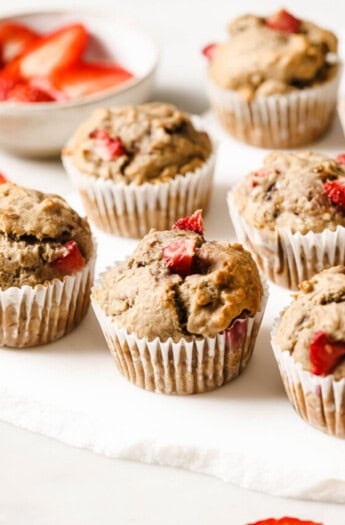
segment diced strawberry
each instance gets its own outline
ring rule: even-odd
[[[192,273],[193,269],[194,258],[196,250],[196,239],[178,239],[163,248],[163,257],[167,265],[171,272],[176,273],[183,277],[184,277]]]
[[[253,523],[247,525],[322,525],[322,523],[317,523],[313,521],[307,520],[301,520],[297,518],[289,517],[285,517],[278,519],[270,518]]]
[[[21,56],[12,62],[7,66],[6,71],[18,74],[25,78],[29,78],[37,76],[48,76],[74,65],[79,61],[87,43],[88,35],[85,27],[81,24],[71,24],[40,38]]]
[[[344,177],[330,181],[328,181],[323,184],[323,188],[328,197],[332,203],[337,205],[345,209],[345,177]]]
[[[105,65],[82,62],[74,67],[58,73],[51,77],[51,82],[55,89],[62,91],[71,99],[75,99],[94,94],[116,86],[134,77],[133,75],[122,67],[115,65]]]
[[[345,165],[345,153],[341,153],[343,154],[338,154],[335,158],[336,162],[340,165]]]
[[[22,81],[15,84],[13,88],[8,91],[7,95],[6,100],[11,101],[23,103],[53,102],[55,99],[51,97],[51,95],[41,90],[30,85],[29,83]]]
[[[110,161],[114,160],[119,157],[126,154],[126,150],[120,137],[116,136],[117,137],[112,138],[106,130],[102,129],[97,129],[90,133],[90,138],[94,139],[94,150],[97,155],[102,159],[106,161]]]
[[[301,24],[301,20],[295,17],[287,11],[283,9],[269,17],[266,22],[267,26],[274,30],[275,30],[287,33],[296,33],[299,31]]]
[[[0,174],[0,184],[4,184],[4,183],[8,182],[7,178],[1,173]]]
[[[211,43],[207,45],[202,49],[202,53],[208,60],[212,60],[214,56],[214,54],[218,44],[214,43]]]
[[[192,231],[199,234],[199,235],[203,235],[204,231],[204,225],[202,215],[202,210],[197,210],[190,216],[183,218],[179,219],[172,227],[173,230],[183,230]]]
[[[310,358],[312,365],[312,372],[317,375],[328,375],[333,369],[345,355],[345,342],[332,341],[326,333],[321,331],[316,331],[313,337],[310,346]]]
[[[71,274],[82,270],[85,265],[85,259],[81,253],[77,243],[73,240],[67,242],[64,246],[62,255],[58,257],[58,258],[51,262],[51,266],[52,266],[63,274]]]
[[[2,64],[7,64],[25,52],[33,43],[39,39],[39,34],[24,25],[10,22],[5,22],[0,25],[0,38],[1,58]]]

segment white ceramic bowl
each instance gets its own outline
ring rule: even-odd
[[[134,74],[134,78],[118,86],[77,101],[45,103],[17,104],[13,102],[0,102],[0,147],[24,156],[52,156],[58,154],[75,129],[90,113],[95,107],[135,103],[141,103],[149,99],[152,93],[155,72],[158,61],[158,50],[153,40],[132,21],[110,14],[100,14],[91,10],[76,11],[62,10],[60,11],[33,12],[26,14],[20,14],[0,19],[0,23],[7,20],[23,23],[41,32],[47,32],[72,22],[79,22],[84,24],[90,33],[91,37],[86,57],[92,60],[113,60],[122,65]]]

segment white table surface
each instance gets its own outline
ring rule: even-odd
[[[208,477],[168,468],[150,466],[108,459],[80,450],[71,448],[43,437],[0,423],[0,525],[60,525],[119,524],[162,525],[179,524],[200,525],[213,523],[239,525],[269,516],[291,515],[322,521],[327,525],[345,525],[345,506],[281,499],[247,491]],[[98,0],[97,6],[115,10],[138,18],[156,37],[162,46],[162,58],[158,76],[156,99],[171,101],[192,112],[202,111],[208,107],[201,80],[204,63],[197,51],[206,42],[222,38],[226,21],[240,12],[255,12],[258,1],[245,0],[241,2],[218,0],[126,0]],[[67,193],[72,188],[57,161],[41,162],[14,158],[0,152],[0,171],[4,171],[14,181],[48,191]],[[304,0],[300,13],[334,29],[340,30],[345,9],[340,2]],[[68,5],[73,7],[93,5],[91,1],[77,2],[25,1],[11,0],[5,7],[1,2],[0,11],[4,13],[12,9]],[[263,0],[259,3],[262,11],[271,11],[280,7],[280,2]],[[284,1],[285,6],[293,8],[294,1]]]

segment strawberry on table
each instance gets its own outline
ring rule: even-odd
[[[212,60],[214,56],[215,51],[217,47],[217,44],[215,43],[211,43],[207,45],[202,49],[202,53],[208,60]]]
[[[85,259],[81,253],[77,243],[73,240],[68,242],[64,246],[62,255],[50,263],[52,266],[63,274],[68,275],[79,271],[83,269],[85,265]]]
[[[39,34],[22,24],[7,22],[5,22],[0,25],[0,51],[1,61],[3,64],[7,64],[25,52],[33,43],[39,39]]]
[[[80,98],[84,96],[91,95],[116,86],[132,78],[134,76],[122,67],[115,65],[105,65],[81,62],[81,63],[72,68],[57,73],[50,78],[53,88],[64,92],[68,98],[73,99]]]
[[[296,33],[299,31],[301,24],[301,20],[295,17],[290,13],[284,9],[281,10],[269,17],[266,22],[267,26],[272,29],[275,30],[287,33]]]
[[[324,190],[331,202],[345,209],[345,177],[344,177],[330,181],[325,182],[323,185]]]
[[[307,520],[301,520],[297,518],[289,517],[285,517],[278,519],[270,518],[253,523],[247,525],[322,525],[322,523],[317,523],[313,521]]]
[[[102,129],[97,129],[90,133],[90,138],[94,139],[94,150],[97,155],[102,159],[106,161],[110,161],[114,160],[119,157],[126,154],[126,150],[120,137],[117,136],[113,138],[110,135],[106,130]]]
[[[197,239],[178,239],[163,248],[163,257],[168,267],[172,273],[176,273],[183,277],[184,277],[192,273],[194,260],[194,256],[196,251]]]
[[[85,49],[88,39],[88,35],[84,25],[75,23],[68,25],[40,38],[30,46],[27,52],[6,66],[6,71],[17,74],[24,78],[28,78],[36,76],[48,76],[53,74],[60,70],[68,68],[76,64],[80,59]]]
[[[202,215],[202,210],[197,210],[190,216],[183,218],[179,219],[172,227],[173,230],[183,230],[192,231],[199,234],[199,235],[203,235],[204,231],[204,225]]]
[[[326,375],[332,372],[333,369],[345,355],[345,342],[333,341],[331,339],[325,332],[317,331],[313,337],[310,346],[310,358],[312,365],[312,372],[317,375]]]

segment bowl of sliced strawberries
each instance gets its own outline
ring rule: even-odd
[[[130,103],[140,103],[149,99],[152,92],[156,67],[158,62],[158,51],[153,39],[131,21],[112,15],[98,14],[92,11],[52,11],[28,13],[0,19],[0,147],[21,155],[41,157],[57,155],[80,122],[96,107]]]

